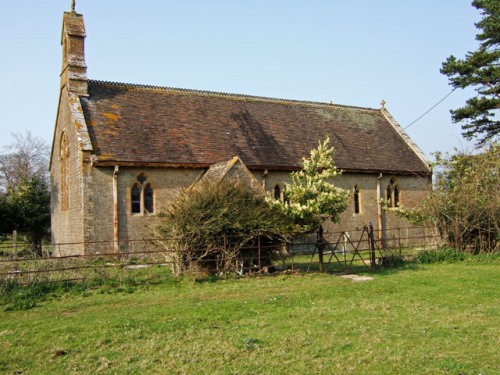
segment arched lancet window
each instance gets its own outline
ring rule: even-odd
[[[399,205],[399,187],[397,185],[394,187],[393,196],[393,201],[394,207],[398,207]]]
[[[134,213],[141,213],[141,191],[137,183],[135,183],[132,188],[131,191],[131,212]]]
[[[281,189],[279,185],[275,185],[274,190],[274,199],[277,200],[281,200]]]
[[[396,178],[392,177],[388,186],[387,189],[386,195],[388,207],[398,207],[400,203],[400,188],[396,179]]]
[[[392,207],[392,188],[390,184],[387,188],[386,193],[387,206]]]
[[[353,197],[354,203],[354,212],[355,214],[359,214],[360,212],[360,200],[359,193],[360,195],[359,189],[357,185],[355,185],[353,190],[354,198]]]
[[[153,213],[154,211],[154,192],[150,184],[149,183],[145,186],[144,191],[144,208],[145,212],[149,213]]]
[[[67,136],[66,132],[61,133],[60,150],[60,203],[61,211],[69,210],[69,148]]]
[[[155,196],[154,190],[150,183],[145,181],[147,181],[147,177],[144,173],[140,173],[137,177],[130,191],[131,213],[134,214],[150,214],[154,213],[154,202]]]

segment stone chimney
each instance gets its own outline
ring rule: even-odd
[[[88,96],[87,67],[85,61],[84,43],[86,35],[83,16],[77,13],[74,11],[64,13],[61,41],[63,56],[61,76],[61,89],[65,88],[70,92],[84,96]]]

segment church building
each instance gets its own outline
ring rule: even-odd
[[[134,251],[134,240],[146,239],[164,204],[172,201],[180,190],[188,187],[198,180],[214,165],[238,159],[265,190],[279,199],[285,182],[289,181],[289,173],[300,168],[302,158],[328,136],[335,150],[335,164],[344,173],[334,181],[335,185],[351,191],[351,204],[343,214],[339,224],[327,226],[331,230],[354,230],[372,222],[377,230],[408,225],[381,207],[381,197],[390,205],[411,207],[424,198],[430,190],[432,171],[428,160],[382,104],[381,108],[367,108],[318,102],[281,99],[226,93],[91,80],[87,76],[84,44],[86,36],[83,16],[73,11],[64,13],[61,39],[63,59],[60,81],[60,93],[50,161],[52,232],[55,255]]]

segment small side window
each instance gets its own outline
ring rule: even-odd
[[[130,191],[131,214],[138,214],[142,215],[154,213],[154,208],[155,192],[151,184],[147,182],[148,176],[142,171],[137,177]]]
[[[280,201],[281,199],[281,189],[279,185],[275,185],[274,190],[274,199]]]
[[[395,177],[392,177],[386,191],[386,195],[387,203],[388,207],[399,207],[400,203],[400,188],[397,181]]]
[[[360,212],[360,199],[359,195],[360,193],[359,189],[357,185],[355,185],[354,188],[353,192],[354,194],[354,212],[355,214],[359,214]]]
[[[153,213],[154,211],[154,192],[150,184],[147,184],[144,189],[144,206],[145,212],[149,213]]]
[[[141,191],[137,183],[135,183],[132,188],[131,191],[131,212],[134,214],[141,213]]]
[[[393,196],[393,203],[394,207],[398,207],[399,205],[399,187],[397,185],[394,187]]]

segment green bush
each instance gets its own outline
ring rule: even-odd
[[[428,250],[421,253],[415,258],[415,262],[422,264],[428,264],[442,262],[456,262],[465,260],[468,256],[468,255],[453,248],[445,248],[439,249]]]
[[[2,306],[4,311],[19,310],[27,310],[36,306],[39,301],[44,300],[51,294],[55,292],[55,290],[60,288],[60,286],[48,283],[35,283],[27,286],[20,284],[13,280],[4,280],[0,282],[0,306]]]
[[[14,280],[0,280],[0,308],[6,311],[28,310],[34,308],[41,302],[61,297],[66,294],[75,294],[88,295],[89,291],[93,291],[101,294],[124,293],[133,293],[140,284],[133,278],[128,277],[122,280],[111,278],[94,279],[82,281],[67,281],[55,282],[39,281],[33,282],[27,285],[21,284]]]
[[[473,155],[461,152],[445,157],[438,153],[434,164],[435,180],[434,190],[430,193],[428,197],[417,206],[411,209],[402,207],[390,210],[396,214],[404,217],[414,224],[428,224],[436,227],[444,241],[451,247],[455,248],[465,253],[493,253],[498,251],[500,247],[500,196],[499,192],[500,180],[500,143],[496,143],[479,153]]]
[[[185,272],[204,274],[216,272],[233,272],[251,267],[252,259],[255,259],[257,246],[260,237],[261,251],[261,259],[269,260],[273,251],[279,250],[279,244],[287,239],[292,231],[292,221],[278,207],[270,205],[266,202],[264,193],[260,194],[237,180],[224,179],[220,181],[208,181],[197,186],[182,191],[171,206],[164,208],[160,225],[153,229],[159,245],[167,249],[172,254],[175,274],[181,274]]]

